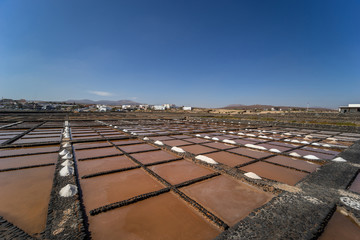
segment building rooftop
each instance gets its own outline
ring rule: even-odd
[[[266,124],[204,118],[172,119],[151,119],[145,114],[140,118],[123,118],[99,113],[91,115],[80,114],[78,119],[64,116],[61,121],[53,115],[32,114],[24,115],[14,113],[0,119],[0,237],[6,239],[211,239],[328,239],[333,236],[343,239],[355,239],[360,236],[360,133],[322,126],[309,127],[278,126]]]

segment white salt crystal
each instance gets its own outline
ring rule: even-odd
[[[248,172],[244,174],[246,176],[253,179],[258,179],[259,180],[262,178],[256,174],[252,172]]]
[[[71,184],[69,184],[67,185],[61,189],[59,193],[61,195],[59,196],[66,197],[70,197],[76,195],[78,191],[76,186]]]

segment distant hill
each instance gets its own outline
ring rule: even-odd
[[[78,104],[83,104],[87,105],[94,104],[109,105],[113,106],[118,105],[140,105],[141,103],[136,102],[129,100],[120,100],[116,101],[108,100],[103,100],[95,101],[87,99],[75,100],[70,99],[70,100],[65,101],[68,103],[74,103],[74,102]]]
[[[294,109],[306,109],[306,107],[285,106],[280,106],[266,105],[262,105],[258,104],[252,105],[232,104],[225,107],[223,107],[223,109],[238,110],[245,110],[264,109],[268,109],[270,110],[272,108],[285,110]],[[325,108],[319,107],[309,107],[310,110],[327,111],[333,111],[334,109]]]

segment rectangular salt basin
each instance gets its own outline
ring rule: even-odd
[[[82,150],[75,150],[75,155],[77,159],[92,158],[104,156],[119,154],[119,155],[123,153],[114,147],[105,147],[103,148],[98,148]]]
[[[171,146],[182,146],[194,144],[183,140],[166,140],[168,141],[163,141],[164,144]]]
[[[59,149],[59,145],[48,145],[50,146],[32,147],[14,148],[0,149],[0,155],[1,157],[6,156],[18,155],[23,154],[42,153],[43,152],[51,152],[58,151]]]
[[[132,153],[151,150],[157,149],[157,148],[148,144],[134,144],[136,145],[132,145],[120,146],[119,148],[124,151],[128,153]]]
[[[49,203],[55,167],[53,166],[47,166],[45,167],[41,167],[19,170],[0,173],[0,215],[10,222],[32,235],[41,232],[45,229],[48,204]]]
[[[131,167],[136,165],[136,164],[125,156],[115,156],[113,157],[109,157],[90,160],[82,161],[78,161],[78,168],[79,174],[81,177],[85,175],[91,174],[108,171],[118,169],[126,168]]]
[[[37,165],[52,163],[56,163],[56,162],[58,158],[58,154],[56,153],[50,153],[48,154],[43,154],[29,155],[14,157],[0,158],[0,169],[16,168],[21,167]]]
[[[107,147],[111,145],[106,141],[98,141],[96,142],[79,143],[73,144],[73,145],[76,150],[89,148],[102,147]]]
[[[247,156],[255,158],[261,158],[266,157],[272,155],[272,153],[265,152],[254,150],[247,148],[238,148],[234,149],[228,150],[229,152],[236,153]]]
[[[148,164],[158,162],[170,160],[179,158],[179,157],[171,153],[161,150],[157,151],[155,151],[140,153],[131,154],[132,157],[144,164]]]
[[[309,174],[302,172],[290,169],[285,167],[281,167],[276,165],[264,162],[255,162],[257,163],[250,164],[244,167],[239,168],[246,172],[253,172],[262,177],[266,178],[291,185],[294,185]]]
[[[186,139],[191,138],[191,136],[183,135],[171,135],[169,136],[177,139]]]
[[[83,198],[86,210],[88,212],[93,209],[112,203],[118,202],[143,194],[159,190],[165,187],[157,181],[142,169],[135,169],[123,172],[108,174],[86,179],[81,179],[80,183],[83,193]]]
[[[196,144],[194,145],[182,146],[181,148],[185,151],[189,152],[196,155],[198,154],[202,154],[216,151],[218,150],[211,148],[200,145],[196,145]]]
[[[355,179],[351,185],[349,189],[350,190],[354,192],[356,192],[360,194],[360,174],[357,174],[356,178]]]
[[[225,144],[216,142],[211,142],[213,143],[206,143],[202,145],[205,146],[206,146],[222,150],[227,149],[235,148],[237,146]]]
[[[299,160],[297,159],[279,155],[277,156],[271,157],[265,160],[268,162],[276,163],[281,165],[286,166],[292,167],[297,169],[306,171],[311,173],[312,172],[317,171],[315,170],[321,166],[322,165],[320,165],[313,163],[308,162],[304,160]]]
[[[225,164],[232,167],[242,164],[247,163],[251,161],[253,161],[253,159],[242,156],[227,152],[222,151],[213,153],[207,154],[204,155],[213,159],[217,162]]]
[[[219,217],[226,223],[231,226],[244,218],[255,209],[263,205],[270,200],[273,196],[272,194],[264,192],[256,188],[241,182],[235,180],[229,177],[221,175],[221,176],[216,177],[181,188],[182,191],[213,213]]]
[[[194,239],[199,240],[204,240],[213,239],[222,231],[205,219],[183,201],[178,198],[171,193],[165,193],[158,196],[154,197],[126,206],[109,211],[89,218],[90,226],[90,230],[94,239],[135,239],[158,240],[167,240],[171,239],[184,240]]]
[[[156,137],[149,137],[149,139],[156,141],[156,140],[163,141],[168,140],[172,140],[174,139],[168,136],[158,136]]]
[[[31,143],[36,143],[49,142],[53,142],[60,141],[60,135],[59,137],[49,138],[22,138],[14,142],[14,144]]]
[[[118,146],[120,145],[124,145],[135,144],[140,143],[142,142],[136,139],[125,139],[123,140],[111,140],[112,143]]]
[[[206,143],[211,142],[209,140],[198,138],[189,138],[185,140],[193,143]]]
[[[156,165],[149,167],[150,169],[166,180],[173,185],[174,185],[190,180],[203,176],[210,174],[215,172],[208,169],[185,160],[182,160],[178,161]]]
[[[319,239],[320,240],[356,240],[360,239],[360,228],[357,224],[353,222],[353,220],[339,212],[340,211],[335,211],[335,212],[328,223]]]

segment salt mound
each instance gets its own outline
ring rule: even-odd
[[[163,142],[162,142],[158,140],[154,142],[154,144],[162,146],[163,144],[164,146]]]
[[[240,132],[239,131],[238,135],[246,135],[244,133]]]
[[[128,132],[128,130],[124,129],[123,130],[124,132]]]
[[[64,148],[69,147],[71,146],[69,142],[66,142],[62,144],[63,149]]]
[[[296,157],[301,157],[301,155],[295,152],[293,152],[288,155],[290,155]]]
[[[262,135],[260,136],[259,137],[259,138],[263,138],[267,139],[269,137]]]
[[[253,179],[258,179],[259,180],[262,178],[256,174],[252,172],[248,172],[244,174],[245,176]]]
[[[200,155],[199,155],[195,157],[195,159],[203,161],[210,164],[219,164],[214,160],[213,159],[206,156]]]
[[[302,144],[311,144],[307,141],[301,141]]]
[[[288,135],[289,136],[293,134],[289,133],[284,133],[284,135]]]
[[[320,144],[315,142],[316,143],[311,143],[311,145],[318,146],[320,146]]]
[[[67,121],[65,121],[64,124],[65,126],[69,126],[69,122]]]
[[[201,137],[201,135],[199,134],[194,135],[197,137]]]
[[[326,140],[333,141],[337,141],[338,139],[330,137],[328,138],[326,138]]]
[[[334,159],[331,161],[338,162],[347,162],[347,160],[345,160],[345,159],[341,157],[338,157]]]
[[[314,138],[310,135],[306,135],[305,138],[305,139],[309,139]]]
[[[269,150],[270,152],[281,153],[281,151],[277,149],[273,148],[272,148]]]
[[[213,137],[212,140],[218,141],[219,139],[220,138]]]
[[[313,155],[305,155],[304,158],[312,160],[318,160],[319,158]]]
[[[296,143],[300,143],[300,141],[298,140],[291,140],[291,142]]]
[[[65,166],[71,166],[75,163],[74,162],[70,160],[67,160],[65,161],[60,165]]]
[[[74,168],[70,166],[64,166],[60,171],[60,173],[59,171],[60,176],[66,176],[73,175],[74,173]]]
[[[72,154],[68,152],[67,154],[62,157],[62,159],[66,160],[64,159],[70,159],[74,156]]]
[[[355,209],[360,210],[360,201],[357,200],[349,197],[340,197],[340,200],[346,205],[350,207]]]
[[[150,139],[148,137],[144,137],[144,138],[142,139],[146,141]]]
[[[59,196],[66,197],[71,197],[77,194],[78,191],[76,186],[71,184],[69,184],[67,185],[61,189],[59,193],[61,195]]]
[[[203,137],[206,139],[212,139],[208,136]]]
[[[252,134],[245,134],[247,135],[245,136],[256,137],[256,135]]]
[[[234,132],[233,131],[229,131],[230,134],[234,134]]]
[[[68,152],[69,154],[69,151],[65,149],[64,149],[58,154],[62,156],[63,156],[67,154]]]
[[[331,145],[327,144],[322,144],[323,147],[331,147]]]
[[[285,142],[290,142],[292,140],[288,139],[284,139]]]
[[[181,148],[175,146],[171,148],[171,150],[179,153],[184,153],[185,151]]]
[[[231,144],[236,144],[236,142],[232,140],[224,139],[223,142]]]
[[[245,144],[246,147],[257,149],[262,150],[268,150],[266,148],[261,146],[250,144]]]

